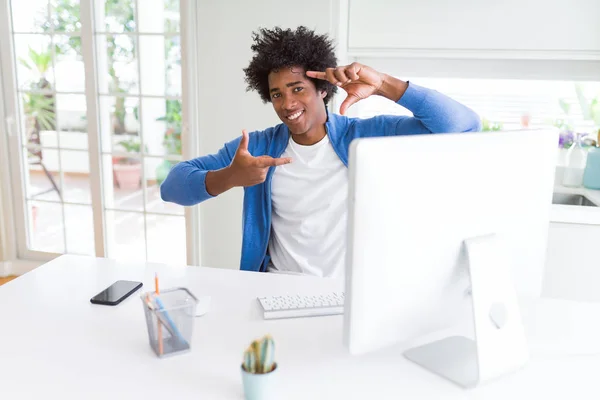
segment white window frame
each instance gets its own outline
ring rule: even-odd
[[[6,107],[0,111],[1,124],[0,151],[0,177],[3,184],[0,200],[0,235],[8,239],[0,241],[0,259],[19,259],[41,261],[49,261],[61,254],[36,251],[27,248],[27,240],[24,175],[23,165],[20,154],[22,148],[20,127],[18,126],[19,106],[11,22],[9,0],[0,0],[0,37],[11,40],[0,40],[0,54],[6,55],[0,58],[0,100]],[[88,137],[88,151],[90,166],[90,184],[93,214],[95,255],[99,257],[106,257],[106,231],[104,217],[104,198],[102,194],[101,163],[98,110],[99,105],[94,23],[93,12],[94,0],[81,0],[80,4],[82,52],[85,69],[85,93],[87,105]],[[198,92],[195,76],[197,61],[196,43],[198,39],[195,19],[197,6],[194,0],[180,0],[180,30],[182,61],[182,111],[183,115],[182,134],[182,161],[198,155],[198,143],[197,136],[189,132],[198,132],[196,115]],[[199,248],[199,213],[197,207],[187,207],[184,213],[186,224],[186,259],[188,265],[197,265],[200,259]],[[10,232],[10,226],[15,226],[15,232]],[[13,186],[3,182],[14,182]],[[144,98],[152,97],[143,94]],[[155,96],[161,98],[170,96]]]
[[[198,43],[201,39],[199,35],[197,16],[197,0],[180,0],[181,27],[180,25],[182,57],[182,112],[183,116],[182,139],[183,160],[191,159],[200,156],[199,143],[199,103],[200,89],[196,78],[199,67]],[[201,260],[201,228],[200,212],[198,207],[186,207],[185,211],[187,250],[187,265],[199,265]]]
[[[14,216],[12,202],[11,182],[10,169],[5,167],[9,164],[9,121],[6,120],[5,103],[2,99],[3,89],[3,83],[2,79],[3,73],[3,64],[4,60],[2,48],[0,46],[0,106],[0,139],[0,262],[12,260],[16,259],[16,233],[14,229]],[[2,18],[2,10],[0,10],[0,18]],[[4,160],[2,164],[1,160]]]

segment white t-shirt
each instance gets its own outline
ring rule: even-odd
[[[288,145],[281,157],[292,157],[292,163],[276,167],[271,184],[272,206],[272,225],[269,246],[271,260],[269,272],[299,273],[325,277],[343,277],[345,261],[348,171],[333,149],[327,134],[322,140],[311,146],[299,145],[290,138]]]

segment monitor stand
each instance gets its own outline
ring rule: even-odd
[[[501,247],[495,235],[485,235],[464,240],[471,285],[471,290],[475,340],[460,336],[449,337],[408,350],[404,353],[405,357],[436,374],[448,379],[465,388],[473,388],[483,382],[517,370],[527,362],[529,354],[515,289],[512,282],[510,265],[503,260],[505,253],[501,252]]]

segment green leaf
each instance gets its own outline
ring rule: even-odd
[[[561,98],[559,101],[559,104],[561,108],[566,115],[569,115],[571,106],[566,100]]]
[[[597,127],[600,127],[600,96],[595,98],[594,98],[591,103],[590,108],[591,119],[593,120]]]
[[[24,66],[29,70],[33,70],[33,69],[29,63],[24,59],[23,58],[19,58],[19,60],[20,64]]]
[[[26,114],[35,118],[39,125],[41,130],[54,130],[55,124],[54,97],[41,94],[23,94],[23,106]]]
[[[483,132],[488,131],[499,131],[503,129],[503,124],[500,122],[496,122],[490,121],[486,118],[482,118],[482,130]]]
[[[138,153],[140,152],[141,144],[137,141],[134,139],[127,139],[129,140],[124,140],[117,143],[120,145],[124,148],[126,152],[134,152]]]
[[[585,120],[589,120],[592,118],[591,115],[590,104],[588,100],[586,98],[584,94],[582,89],[581,84],[577,83],[575,85],[575,89],[583,117]]]

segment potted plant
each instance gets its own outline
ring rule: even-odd
[[[181,137],[182,125],[181,102],[178,100],[166,100],[166,115],[157,119],[157,121],[161,121],[165,122],[167,127],[163,139],[163,145],[166,151],[166,154],[175,155],[181,155]]]
[[[559,104],[564,114],[561,118],[557,118],[553,121],[553,125],[558,128],[560,132],[559,143],[559,148],[565,150],[570,148],[574,142],[576,135],[576,130],[584,136],[590,134],[594,135],[600,126],[600,95],[590,99],[586,98],[581,84],[575,84],[575,92],[577,96],[579,110],[583,118],[584,124],[575,128],[571,111],[573,106],[564,99],[559,99]],[[590,143],[584,142],[586,147],[590,146]]]
[[[141,187],[141,170],[142,166],[139,158],[131,157],[116,157],[113,162],[113,167],[115,183],[118,188],[128,190],[135,190]],[[125,152],[139,154],[141,146],[139,138],[133,136],[132,138],[120,141],[118,145],[122,147]]]
[[[499,131],[503,130],[503,125],[501,122],[491,121],[486,118],[482,118],[482,132]]]
[[[157,121],[162,121],[166,123],[167,128],[163,137],[163,146],[167,155],[182,155],[182,146],[181,139],[182,125],[181,102],[178,100],[166,100],[166,115],[157,119]],[[177,162],[169,160],[164,160],[156,169],[156,174],[158,186],[162,183],[171,169]]]

